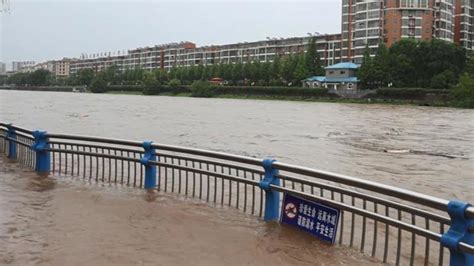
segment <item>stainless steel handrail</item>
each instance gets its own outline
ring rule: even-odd
[[[428,206],[443,211],[447,211],[448,200],[443,199],[421,193],[408,190],[376,182],[334,173],[279,162],[275,162],[273,165],[276,169],[304,175],[311,177],[322,179],[360,188],[414,202]],[[153,143],[152,147],[158,149],[176,152],[187,153],[200,156],[204,156],[254,165],[262,165],[262,160],[257,158],[207,150],[170,145]],[[126,145],[137,147],[142,147],[143,142],[111,138],[107,138],[90,136],[65,134],[47,133],[47,137],[54,139],[62,139],[109,143],[109,144]],[[466,215],[470,218],[474,218],[474,207],[469,207],[466,211]],[[33,131],[20,128],[26,132],[31,132]],[[0,125],[6,126],[8,124],[1,123]],[[14,127],[15,129],[20,127]]]
[[[376,182],[334,173],[288,164],[279,162],[275,162],[273,165],[276,169],[304,175],[334,182],[355,187],[356,187],[391,196],[421,204],[443,211],[447,211],[448,200],[443,199],[428,195],[380,183]],[[466,211],[466,215],[470,218],[474,218],[474,207],[469,207]]]
[[[126,140],[120,139],[110,138],[98,137],[90,136],[78,135],[62,134],[48,133],[47,132],[46,137],[54,139],[61,139],[76,140],[85,141],[96,142],[100,142],[119,145],[127,145],[137,147],[142,147],[143,143],[144,142]]]

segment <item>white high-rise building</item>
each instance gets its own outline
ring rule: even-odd
[[[2,62],[0,62],[0,75],[5,74],[6,72],[6,64]]]
[[[13,72],[17,72],[23,70],[25,68],[31,67],[35,65],[35,62],[33,61],[21,61],[19,62],[15,61],[13,62],[12,63],[12,70]]]

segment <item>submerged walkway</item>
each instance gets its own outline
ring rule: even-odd
[[[214,207],[198,201],[165,194],[158,194],[154,197],[147,197],[142,190],[98,184],[91,184],[68,177],[60,177],[38,178],[34,172],[15,163],[7,162],[4,157],[0,157],[0,264],[23,265],[224,265],[326,265],[360,264],[367,265],[376,263],[358,253],[341,247],[330,247],[313,238],[293,229],[274,224],[268,224],[229,208]]]

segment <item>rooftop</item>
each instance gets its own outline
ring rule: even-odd
[[[359,67],[360,66],[356,64],[351,62],[343,62],[341,63],[336,64],[326,67],[325,69],[329,70],[332,69],[358,69]]]

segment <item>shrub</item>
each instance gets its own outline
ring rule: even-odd
[[[91,91],[94,93],[105,93],[107,90],[107,84],[106,80],[101,76],[103,75],[98,75],[92,80],[91,85]]]
[[[455,75],[452,71],[448,70],[446,70],[434,76],[431,80],[431,82],[430,87],[434,89],[448,89],[451,85],[456,83],[456,79]]]
[[[175,89],[181,86],[182,85],[180,80],[176,79],[173,79],[169,81],[168,86],[171,88]]]
[[[428,95],[434,95],[439,96],[448,94],[448,91],[435,89],[410,88],[382,88],[384,89],[379,89],[374,93],[369,94],[364,98],[379,98],[384,99],[415,100],[422,100]]]
[[[192,95],[190,96],[197,97],[212,97],[214,93],[214,88],[209,82],[205,81],[196,81],[191,85],[191,89]]]
[[[459,85],[455,87],[452,91],[452,95],[455,101],[455,105],[459,106],[460,107],[470,108],[474,108],[474,78],[469,77],[466,73],[465,75],[461,76]]]

